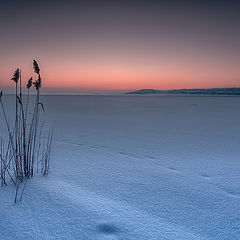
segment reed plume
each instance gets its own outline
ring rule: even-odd
[[[36,60],[33,60],[33,67],[36,74],[37,72],[38,76],[40,73],[40,69],[38,64]]]
[[[28,82],[26,86],[28,90],[31,88],[33,83],[32,82],[32,76],[28,81]]]
[[[17,68],[14,73],[13,78],[10,80],[13,80],[17,85],[20,75],[20,70]]]

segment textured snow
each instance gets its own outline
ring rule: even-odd
[[[14,186],[0,187],[0,239],[83,239],[160,240],[189,240],[193,239],[240,240],[240,97],[162,96],[124,96],[44,96],[42,99],[45,104],[47,118],[55,122],[55,133],[52,152],[51,171],[47,177],[37,176],[28,181],[22,203],[14,204]],[[1,114],[0,132],[2,136],[6,136]],[[5,103],[9,105],[13,102],[11,96],[4,96]]]

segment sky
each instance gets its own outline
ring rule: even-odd
[[[40,65],[43,81],[43,88],[49,92],[82,92],[121,91],[147,88],[164,89],[227,87],[240,87],[240,1],[226,0],[194,0],[188,1],[180,0],[133,0],[109,1],[77,0],[59,1],[43,0],[39,1],[19,0],[0,0],[0,88],[5,89],[12,88],[14,83],[10,80],[15,69],[21,68],[24,81],[34,75],[32,69],[32,60],[36,59]]]

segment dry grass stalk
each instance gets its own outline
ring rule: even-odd
[[[27,100],[25,105],[22,93],[22,87],[21,70],[17,69],[14,73],[12,80],[15,82],[15,98],[16,102],[15,113],[15,126],[11,129],[10,127],[3,102],[3,94],[1,90],[0,95],[0,102],[8,133],[8,144],[5,152],[4,149],[4,143],[2,139],[0,141],[0,177],[2,186],[7,184],[8,180],[10,180],[16,185],[15,200],[16,203],[20,197],[21,202],[28,178],[32,178],[36,170],[38,173],[38,165],[41,164],[41,173],[46,176],[49,172],[50,153],[53,133],[53,130],[49,130],[47,140],[42,139],[43,126],[40,122],[40,110],[39,105],[44,112],[44,107],[42,102],[40,102],[40,91],[42,84],[42,80],[40,74],[40,69],[36,60],[33,60],[33,67],[34,71],[37,75],[37,78],[34,82],[31,77],[26,85],[27,89]],[[32,86],[34,86],[36,90],[35,102],[32,116],[31,114],[30,126],[27,125],[30,116],[28,116],[29,100],[29,91]],[[21,193],[19,193],[20,185],[25,180]],[[47,147],[43,148],[46,143]]]

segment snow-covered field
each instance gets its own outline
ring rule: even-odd
[[[0,187],[0,239],[75,239],[92,240],[96,239],[141,240],[190,240],[195,239],[240,240],[240,97],[184,96],[43,96],[47,118],[55,122],[55,133],[53,145],[50,174],[46,177],[36,176],[28,182],[22,203],[14,204],[14,186]],[[5,130],[1,112],[0,123],[0,132],[4,135]],[[10,105],[10,96],[5,96],[4,100]]]

